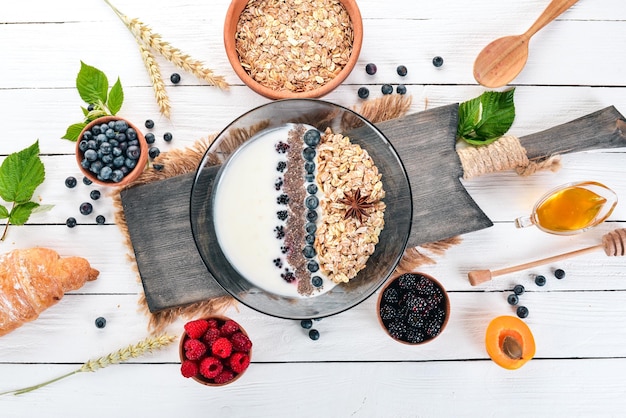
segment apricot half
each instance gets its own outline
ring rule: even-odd
[[[487,328],[485,339],[486,349],[492,360],[501,367],[511,370],[518,369],[534,356],[535,352],[535,343],[533,335],[526,323],[517,317],[511,316],[500,316],[493,319],[490,323]]]

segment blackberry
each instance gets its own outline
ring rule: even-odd
[[[302,319],[300,323],[302,328],[307,329],[311,329],[313,325],[313,321],[310,319],[304,319],[303,321]]]
[[[562,269],[556,269],[554,272],[555,277],[560,280],[561,278],[562,280],[565,276],[565,271]]]
[[[388,95],[393,93],[393,87],[389,84],[383,84],[381,88],[381,91],[383,95]]]
[[[373,63],[368,63],[367,65],[366,63],[365,69],[366,73],[370,75],[374,75],[377,71],[377,66]]]
[[[421,329],[417,328],[408,328],[406,333],[405,340],[406,341],[414,344],[422,342],[426,339],[426,337]]]
[[[70,228],[74,228],[76,226],[77,222],[75,218],[73,217],[68,217],[66,221],[66,226]]]
[[[285,161],[279,161],[277,165],[276,170],[282,173],[286,169],[287,165]]]
[[[145,127],[148,129],[152,129],[154,126],[154,121],[150,119],[147,119],[145,122]]]
[[[412,292],[406,294],[402,301],[405,308],[410,312],[425,312],[428,306],[428,302],[426,298],[418,296]]]
[[[318,340],[320,338],[320,334],[318,330],[314,329],[311,329],[308,334],[310,339],[316,341],[314,340]]]
[[[288,211],[284,210],[282,210],[277,212],[277,218],[282,221],[286,220],[288,217]]]
[[[279,141],[275,146],[276,151],[280,154],[283,154],[287,152],[287,151],[290,147],[288,144],[282,141]]]
[[[321,277],[317,276],[313,276],[311,279],[311,283],[314,287],[318,288],[322,286],[323,284],[323,280]]]
[[[357,92],[359,98],[363,99],[367,99],[369,96],[369,89],[366,87],[360,87]]]
[[[393,338],[398,339],[403,339],[404,336],[407,330],[407,327],[405,323],[404,323],[400,320],[397,319],[392,321],[387,325],[387,329],[389,333]]]
[[[407,93],[407,89],[405,85],[403,84],[399,84],[396,88],[396,93],[402,95],[406,94]]]
[[[285,237],[285,229],[283,225],[275,227],[274,231],[277,239],[284,239]]]
[[[519,301],[519,297],[515,294],[510,294],[507,299],[507,302],[511,305],[517,305]]]
[[[410,327],[419,328],[421,328],[420,329],[425,327],[425,319],[423,315],[419,313],[415,312],[410,312],[407,316],[407,323]]]
[[[93,207],[91,203],[87,202],[83,202],[80,206],[79,209],[81,214],[84,215],[88,215],[92,213]]]
[[[396,70],[397,70],[397,74],[403,77],[407,75],[408,71],[406,66],[402,65],[399,65]]]
[[[538,286],[544,286],[546,283],[546,277],[542,275],[537,275],[535,278],[535,284]]]
[[[74,188],[77,184],[77,180],[75,177],[71,176],[70,176],[65,179],[65,186],[69,188]]]
[[[163,136],[164,141],[169,142],[171,142],[173,138],[173,137],[172,133],[168,132],[165,132]]]
[[[517,316],[521,318],[525,318],[528,316],[529,312],[529,310],[524,306],[519,306],[516,311]]]
[[[390,321],[396,319],[398,316],[396,309],[389,305],[383,305],[380,309],[380,316],[383,321]]]
[[[398,286],[402,289],[412,289],[416,287],[417,281],[416,277],[414,274],[406,273],[401,276],[398,280]]]
[[[283,185],[284,183],[283,179],[279,177],[275,182],[274,187],[276,191],[279,191]]]
[[[289,196],[285,194],[282,194],[277,197],[277,204],[281,204],[284,205],[288,204],[289,200]]]
[[[444,61],[442,57],[440,56],[435,56],[432,60],[433,65],[436,67],[440,67],[442,66]]]
[[[316,129],[310,129],[304,133],[303,138],[305,144],[311,147],[314,147],[319,144],[320,140],[321,140],[321,136],[320,132]]]
[[[524,293],[525,289],[523,285],[519,284],[515,286],[514,285],[513,292],[518,296]]]
[[[96,327],[101,329],[105,327],[106,325],[106,319],[103,317],[97,317],[95,321],[95,325]]]
[[[307,187],[307,192],[312,195],[317,193],[318,192],[318,188],[316,184],[309,184]]]
[[[442,324],[441,322],[435,319],[431,319],[428,323],[425,329],[426,334],[431,337],[435,337],[436,336],[441,332],[441,328]]]
[[[290,283],[296,280],[294,273],[289,270],[290,269],[285,268],[285,272],[281,274],[281,278],[285,280],[286,282]]]
[[[172,73],[170,77],[170,81],[174,84],[178,84],[181,80],[181,78],[180,74],[176,73]]]
[[[101,196],[101,192],[98,190],[92,190],[90,193],[90,198],[93,200],[98,200]]]
[[[383,300],[388,303],[398,303],[399,301],[399,294],[397,289],[392,287],[388,287],[383,294]]]
[[[98,215],[96,218],[96,223],[100,225],[101,225],[105,224],[106,220],[106,218],[102,215]]]

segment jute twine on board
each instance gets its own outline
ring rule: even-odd
[[[490,172],[511,169],[517,170],[519,174],[528,175],[538,170],[547,168],[554,169],[558,167],[558,157],[551,158],[539,164],[529,162],[524,150],[515,137],[504,137],[486,147],[492,147],[486,152],[476,152],[474,147],[458,150],[467,178]],[[160,170],[152,169],[146,170],[137,180],[125,187],[129,188],[196,171],[206,151],[218,134],[214,134],[205,138],[201,138],[188,148],[171,150],[160,154],[153,163],[163,166]],[[229,296],[223,296],[185,306],[167,309],[154,313],[149,311],[143,291],[138,302],[141,311],[149,317],[148,330],[154,333],[162,332],[168,325],[180,318],[186,320],[221,313],[236,303],[235,299]],[[367,101],[354,110],[372,123],[378,123],[403,116],[409,111],[412,100],[411,96],[395,95],[387,95],[376,99]],[[407,249],[396,269],[396,274],[413,271],[421,265],[436,263],[434,257],[443,255],[449,248],[462,242],[459,236]],[[128,255],[135,267],[139,281],[141,280],[134,255],[134,251],[123,210],[119,189],[114,192],[113,199],[116,223],[120,228],[130,251]],[[244,136],[242,141],[248,137]]]

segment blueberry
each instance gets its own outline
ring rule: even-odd
[[[307,270],[313,273],[318,271],[319,270],[319,266],[317,262],[312,260],[307,263]]]
[[[319,203],[319,201],[317,197],[313,195],[309,195],[305,200],[305,205],[307,209],[315,209],[318,207]]]
[[[74,188],[77,184],[77,180],[75,177],[71,176],[70,176],[65,179],[65,183],[66,187],[70,188]]]
[[[155,170],[160,171],[164,169],[164,165],[162,164],[153,164],[152,166]]]
[[[144,135],[145,139],[148,144],[153,144],[155,141],[155,135],[152,133],[148,133]]]
[[[113,120],[112,120],[108,122],[107,125],[110,129],[113,129],[115,125],[115,121]]]
[[[391,85],[387,84],[383,84],[381,88],[381,92],[385,95],[387,95],[393,93],[393,88]]]
[[[112,152],[112,148],[113,148],[109,142],[104,142],[100,144],[100,150],[102,153],[103,154],[109,154]]]
[[[123,153],[122,149],[118,146],[114,146],[112,150],[112,155],[115,157],[121,156]]]
[[[123,166],[125,162],[125,157],[122,155],[118,155],[118,156],[114,158],[112,163],[114,168],[119,168]]]
[[[87,202],[83,202],[80,206],[79,210],[82,215],[88,215],[92,213],[93,207],[91,203]]]
[[[407,67],[403,65],[399,65],[396,70],[397,70],[398,75],[402,76],[402,77],[406,76],[408,72]]]
[[[148,129],[152,129],[154,126],[154,121],[150,119],[147,119],[145,122],[145,127]]]
[[[311,279],[311,284],[315,287],[321,287],[323,284],[323,280],[321,277],[317,276],[313,276]]]
[[[366,87],[360,87],[357,92],[359,98],[364,99],[368,98],[369,96],[369,89]]]
[[[87,185],[91,185],[92,183],[92,179],[91,181],[88,177],[84,176],[86,177],[83,177],[83,184]]]
[[[97,174],[98,174],[104,165],[103,164],[101,161],[97,160],[97,161],[92,162],[89,169],[92,173]]]
[[[93,200],[98,200],[101,196],[101,192],[98,190],[92,190],[90,193],[90,198]]]
[[[114,123],[114,127],[113,129],[119,133],[125,132],[128,128],[128,124],[126,121],[122,120],[116,120]]]
[[[396,93],[402,95],[406,94],[407,93],[407,89],[405,85],[403,84],[399,84],[396,88]]]
[[[120,132],[118,133],[117,133],[115,138],[118,143],[122,143],[128,140],[126,134]]]
[[[80,151],[84,153],[88,148],[88,141],[85,139],[84,139],[80,141],[78,146]]]
[[[523,285],[519,284],[515,286],[514,285],[513,292],[518,296],[524,293],[525,289]]]
[[[311,183],[315,181],[315,175],[311,173],[312,174],[306,174],[305,177],[305,181]]]
[[[115,138],[116,132],[111,128],[110,128],[106,130],[105,134],[106,138],[111,139]]]
[[[181,78],[180,74],[176,73],[172,73],[170,77],[170,81],[174,84],[178,84],[181,80]]]
[[[90,112],[94,110],[95,108],[95,107],[93,104],[89,104],[87,108],[88,111]]]
[[[118,147],[119,145],[119,141],[117,139],[113,138],[114,139],[110,139],[108,142],[110,145],[112,149]]]
[[[524,306],[519,306],[516,311],[517,316],[521,318],[525,318],[528,316],[529,312],[528,308]]]
[[[96,223],[101,225],[105,223],[106,220],[104,216],[102,215],[98,215],[96,218]]]
[[[311,245],[314,244],[315,240],[315,235],[311,234],[307,234],[305,237],[305,241],[306,243]]]
[[[105,327],[106,325],[106,319],[102,317],[97,317],[95,321],[95,325],[96,327],[101,329]]]
[[[137,160],[139,157],[141,152],[139,147],[134,145],[133,146],[129,146],[127,150],[126,151],[126,155],[129,159],[133,160]],[[133,167],[129,167],[129,168],[133,168],[134,166]]]
[[[519,301],[519,299],[517,295],[515,294],[510,294],[507,299],[507,300],[510,305],[517,305]]]
[[[165,132],[163,136],[164,141],[169,142],[171,142],[173,138],[173,135],[169,132]]]
[[[67,227],[72,228],[73,228],[76,226],[77,222],[75,218],[73,217],[68,217],[66,221],[66,223]]]
[[[112,164],[114,157],[110,154],[106,154],[101,157],[101,161],[106,165],[108,165]]]
[[[124,166],[120,168],[125,168],[129,170],[129,171],[135,168],[137,164],[137,160],[136,159],[126,158],[124,164]]]
[[[310,147],[305,147],[302,153],[304,159],[308,161],[313,161],[314,157],[315,159],[316,152],[314,148]]]
[[[555,277],[558,279],[563,279],[565,276],[565,271],[562,269],[556,269],[554,272]]]
[[[313,210],[309,210],[308,212],[307,210],[306,218],[309,222],[313,222],[317,220],[318,216],[317,212]]]
[[[302,253],[305,258],[311,258],[315,257],[316,253],[315,249],[310,245],[308,245],[303,248]]]
[[[318,192],[318,188],[316,184],[309,184],[307,187],[307,192],[312,195],[317,193]]]
[[[87,161],[91,161],[92,162],[97,160],[98,156],[97,152],[96,151],[92,149],[89,149],[85,151],[84,156]]]
[[[314,147],[319,144],[321,137],[321,136],[320,132],[316,129],[311,129],[307,131],[306,131],[303,137],[305,144],[309,146]]]
[[[374,75],[377,71],[377,66],[373,63],[368,63],[367,65],[366,63],[365,69],[366,73],[370,75]]]
[[[128,128],[125,133],[128,140],[136,140],[137,138],[137,132],[132,128]]]
[[[440,56],[435,56],[432,60],[433,65],[436,67],[440,67],[442,66],[444,61],[442,57]]]
[[[311,329],[309,332],[309,338],[314,341],[319,339],[320,335],[319,331],[318,331],[315,329]]]
[[[90,130],[93,136],[95,136],[102,133],[99,125],[94,125]]]
[[[118,169],[119,170],[113,170],[110,180],[117,183],[118,182],[122,180],[124,176],[124,172],[122,170]]]
[[[305,320],[301,320],[301,327],[305,329],[309,329],[312,328],[313,324],[313,321],[310,319],[303,319]]]
[[[317,228],[315,223],[311,222],[309,222],[305,224],[305,229],[308,234],[313,234],[315,233]]]
[[[155,146],[151,147],[150,148],[148,152],[149,157],[153,159],[157,157],[160,153],[160,151],[158,147],[153,147]]]
[[[313,174],[315,171],[315,163],[314,163],[310,161],[306,161],[304,165],[305,172],[308,174]]]
[[[109,123],[104,123],[100,125],[100,128],[101,134],[105,134],[106,131],[110,128],[108,124]]]
[[[546,283],[546,277],[542,275],[537,275],[535,278],[535,284],[538,286],[544,286]]]
[[[112,169],[111,167],[105,166],[100,170],[99,174],[99,178],[102,180],[109,180],[113,170]]]

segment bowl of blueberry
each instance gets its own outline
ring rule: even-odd
[[[394,148],[379,129],[352,110],[319,99],[284,99],[262,105],[237,118],[220,133],[208,149],[197,170],[191,192],[190,217],[194,241],[209,273],[225,290],[242,303],[262,313],[288,319],[319,318],[339,313],[355,306],[373,294],[393,272],[406,247],[412,223],[412,198],[406,171]]]
[[[76,158],[80,169],[85,176],[97,184],[108,186],[124,186],[135,180],[143,171],[148,159],[148,147],[143,135],[139,129],[126,119],[115,116],[104,116],[88,123],[80,134],[76,146]]]

